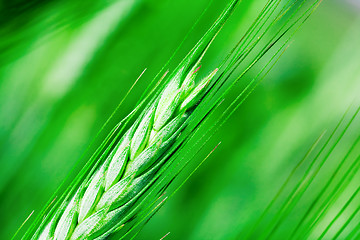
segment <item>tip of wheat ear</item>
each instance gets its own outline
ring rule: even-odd
[[[57,212],[42,232],[39,239],[52,239],[56,240],[79,239],[107,236],[117,223],[121,224],[126,211],[146,188],[149,181],[158,168],[159,159],[172,145],[185,126],[186,121],[191,114],[191,109],[195,107],[204,94],[207,86],[219,69],[216,69],[196,84],[195,79],[199,69],[198,62],[190,68],[181,67],[172,77],[161,93],[148,105],[135,122],[125,133],[99,168],[90,178],[88,182],[83,183],[71,200],[67,203],[65,207]]]

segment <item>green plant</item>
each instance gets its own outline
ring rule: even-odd
[[[86,181],[80,187],[72,198],[53,218],[40,235],[39,239],[78,239],[98,237],[105,238],[128,219],[134,217],[130,215],[125,218],[128,210],[148,188],[152,178],[166,160],[163,156],[180,134],[186,125],[186,121],[197,103],[203,97],[206,87],[214,76],[217,70],[213,72],[196,85],[194,80],[199,67],[199,59],[195,62],[190,58],[171,75],[170,80],[159,96],[150,102],[144,111],[116,145],[99,169]]]
[[[279,41],[279,39],[301,20],[308,17],[314,4],[291,24],[294,14],[289,17],[259,51],[241,74],[233,80],[229,80],[240,64],[244,62],[262,38],[294,5],[288,1],[277,14],[272,15],[282,1],[269,2],[244,37],[220,65],[224,70],[218,78],[213,79],[216,70],[198,84],[194,82],[201,58],[238,1],[232,1],[222,16],[199,43],[168,78],[164,76],[165,85],[160,85],[162,90],[156,89],[149,94],[128,118],[119,123],[101,148],[89,162],[85,169],[74,182],[69,189],[45,217],[39,227],[35,224],[36,231],[34,238],[41,236],[45,239],[53,237],[57,239],[106,237],[122,228],[125,222],[132,220],[137,215],[147,215],[145,208],[151,206],[152,199],[146,199],[148,192],[159,195],[152,187],[162,179],[162,183],[157,189],[165,189],[172,179],[178,175],[166,177],[167,167],[171,166],[178,151],[196,131],[210,113],[220,104],[222,99],[242,76]],[[262,74],[266,74],[277,60],[288,43],[287,39],[255,78],[249,83],[245,89],[229,106],[211,130],[216,131],[229,117],[252,91],[256,86],[256,80]],[[150,103],[146,106],[144,111],[129,129],[127,125],[142,106],[150,98]],[[198,143],[201,148],[206,142],[208,135],[204,134],[198,141],[205,139],[204,143]],[[201,107],[195,108],[201,99]],[[261,37],[256,38],[262,29]],[[191,128],[186,127],[191,124]]]
[[[244,230],[241,235],[243,239],[275,239],[280,236],[287,239],[339,239],[356,239],[359,230],[356,218],[360,210],[358,199],[360,187],[355,177],[359,175],[360,157],[358,149],[360,137],[357,130],[359,107],[355,109],[349,108],[328,136],[324,139],[326,132],[322,133],[305,155],[296,165],[279,190],[258,219],[248,230]],[[291,225],[285,222],[291,217]],[[347,143],[345,148],[339,145]],[[353,113],[349,115],[351,109]]]
[[[106,156],[103,163],[83,181],[70,200],[64,202],[57,210],[47,225],[38,229],[33,238],[46,239],[79,239],[96,238],[103,239],[115,232],[129,219],[133,218],[135,213],[129,213],[131,208],[151,185],[156,178],[156,174],[165,163],[171,155],[169,149],[177,139],[187,124],[188,119],[195,107],[205,94],[210,82],[218,70],[216,69],[201,81],[195,84],[195,79],[200,67],[200,62],[214,34],[228,17],[238,1],[233,2],[215,24],[209,32],[188,55],[171,75],[166,79],[167,83],[161,92],[157,93],[130,128],[126,131],[114,147],[108,147],[104,154]]]

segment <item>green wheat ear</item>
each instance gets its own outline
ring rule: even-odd
[[[148,103],[144,110],[122,137],[96,172],[90,176],[88,181],[83,182],[74,195],[65,205],[55,212],[54,216],[39,233],[34,235],[32,239],[55,239],[59,240],[76,239],[104,239],[114,232],[113,227],[120,222],[124,222],[125,216],[130,219],[134,216],[127,216],[129,210],[134,203],[149,186],[150,181],[156,172],[165,163],[160,161],[162,155],[171,147],[185,127],[190,116],[199,101],[203,98],[206,88],[214,77],[218,69],[216,69],[200,81],[196,81],[196,77],[201,60],[208,46],[238,1],[233,1],[214,25],[168,78],[162,91]]]
[[[100,232],[105,232],[113,226],[114,219],[121,219],[126,214],[118,209],[139,197],[139,193],[148,186],[148,180],[161,165],[157,164],[162,154],[171,146],[186,125],[186,121],[189,117],[193,108],[204,94],[204,90],[210,80],[215,76],[216,70],[196,84],[192,77],[189,85],[185,80],[189,72],[182,69],[175,73],[159,96],[153,100],[117,144],[106,160],[88,182],[84,183],[84,190],[79,189],[62,214],[59,214],[59,220],[53,219],[40,235],[39,239],[57,239],[61,240],[70,239],[83,239],[90,238]],[[191,87],[185,87],[184,83]]]
[[[239,1],[232,0],[222,14],[173,72],[164,79],[164,83],[158,91],[141,101],[147,104],[131,126],[127,127],[129,117],[121,121],[109,135],[65,193],[48,213],[46,208],[43,213],[48,215],[41,215],[24,238],[32,234],[32,239],[105,239],[123,227],[125,223],[137,217],[147,217],[147,210],[140,209],[144,206],[151,208],[152,195],[160,195],[178,174],[169,171],[169,167],[179,151],[196,132],[210,113],[220,104],[222,99],[242,76],[287,32],[298,22],[303,23],[312,7],[311,7],[292,24],[293,15],[290,16],[251,61],[245,68],[244,72],[234,80],[229,81],[230,85],[223,85],[232,75],[234,70],[255,47],[271,27],[275,26],[271,19],[273,11],[261,12],[260,16],[265,15],[265,19],[256,20],[242,39],[220,65],[226,67],[225,74],[217,74],[217,68],[202,79],[197,80],[200,63],[205,53],[215,37],[231,14]],[[257,77],[266,74],[281,55],[289,39],[282,45],[256,77],[246,88],[249,92],[242,92],[221,115],[219,120],[209,131],[215,132],[251,92],[255,88],[253,84]],[[287,3],[275,19],[281,19],[292,6]],[[194,147],[199,148],[203,147],[206,142],[202,136],[199,140]],[[130,115],[130,119],[142,105],[141,103]],[[267,5],[266,8],[271,8],[278,5]],[[179,173],[187,163],[179,167]],[[263,31],[261,37],[256,36]],[[261,20],[265,21],[259,25]]]

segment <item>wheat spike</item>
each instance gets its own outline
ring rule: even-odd
[[[174,73],[168,83],[159,95],[149,104],[130,128],[125,133],[104,162],[92,176],[88,182],[82,184],[70,201],[66,205],[62,214],[56,216],[49,222],[40,235],[39,239],[51,239],[58,240],[95,238],[102,239],[109,235],[117,222],[122,219],[127,211],[159,168],[154,167],[160,158],[174,142],[185,126],[192,111],[205,92],[206,87],[217,71],[215,70],[197,84],[195,84],[195,77],[197,73],[199,61],[191,68],[183,67]]]

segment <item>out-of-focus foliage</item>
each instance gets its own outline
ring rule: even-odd
[[[0,183],[1,239],[8,239],[22,223],[32,210],[39,211],[92,141],[101,127],[144,68],[149,68],[121,109],[87,152],[91,153],[109,129],[132,109],[151,79],[169,58],[207,5],[209,1],[131,0],[94,1],[90,3],[82,1],[19,1],[0,2],[1,19],[0,24],[0,136]],[[158,239],[170,231],[172,239],[234,239],[258,218],[291,170],[321,132],[336,122],[360,89],[360,25],[359,10],[353,2],[329,0],[324,2],[296,36],[290,47],[266,79],[213,139],[213,146],[221,140],[222,144],[185,186],[151,220],[142,231],[138,239]],[[204,61],[204,73],[226,54],[231,45],[240,38],[263,5],[265,1],[243,1],[218,38],[214,43]],[[191,33],[173,62],[182,58],[220,13],[227,1],[214,1]],[[254,75],[260,66],[252,71]],[[84,162],[89,155],[85,153]]]

